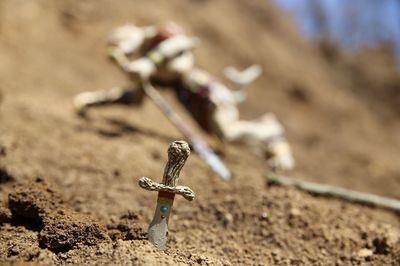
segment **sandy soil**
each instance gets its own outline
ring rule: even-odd
[[[244,118],[254,118],[266,112],[275,112],[287,129],[288,137],[293,146],[298,166],[290,175],[309,180],[338,185],[356,190],[400,198],[400,165],[398,161],[400,142],[400,79],[389,49],[385,47],[351,54],[325,43],[313,44],[301,39],[290,21],[267,1],[205,1],[134,1],[122,0],[50,1],[41,0],[25,1],[2,0],[0,7],[0,264],[83,265],[377,265],[400,265],[400,220],[398,214],[388,211],[315,196],[284,187],[267,187],[263,178],[265,164],[243,145],[228,146],[224,159],[235,175],[231,182],[222,181],[193,153],[182,171],[180,184],[190,186],[198,195],[193,203],[180,198],[176,200],[170,222],[170,237],[167,251],[158,253],[146,239],[146,230],[156,202],[156,194],[140,189],[136,183],[142,175],[161,179],[168,143],[182,137],[150,101],[140,108],[110,107],[91,111],[89,120],[78,119],[72,111],[71,98],[78,92],[129,84],[129,80],[105,57],[105,38],[112,28],[129,21],[143,25],[173,19],[203,40],[195,55],[200,65],[220,77],[225,65],[243,67],[256,62],[264,67],[264,75],[250,88],[248,101],[240,107]],[[162,93],[185,118],[190,119],[169,92]]]

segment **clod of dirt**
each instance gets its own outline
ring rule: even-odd
[[[48,216],[44,219],[44,226],[39,235],[39,242],[41,247],[44,247],[56,252],[69,250],[79,244],[90,246],[97,244],[100,240],[105,240],[107,237],[103,229],[97,224],[93,222],[86,216],[74,213],[67,213],[63,211],[59,213]]]
[[[26,187],[22,186],[15,189],[15,192],[10,193],[8,198],[9,202],[9,207],[12,213],[14,218],[25,218],[29,219],[34,222],[42,224],[44,216],[50,213],[56,209],[62,202],[61,198],[54,191],[49,188],[44,184],[37,184]]]
[[[47,248],[55,252],[63,251],[67,251],[79,244],[88,245],[94,245],[100,241],[107,238],[105,231],[101,226],[95,223],[87,216],[75,213],[64,206],[63,201],[59,194],[54,191],[38,178],[37,182],[28,186],[21,186],[16,188],[15,191],[9,194],[9,207],[12,213],[12,218],[17,221],[24,223],[25,225],[32,226],[40,231],[39,236],[39,242],[41,247]]]
[[[0,224],[4,223],[5,222],[9,222],[7,221],[11,220],[11,212],[7,208],[0,206]]]
[[[12,181],[16,180],[15,179],[12,175],[10,175],[6,169],[0,168],[0,184]],[[3,153],[3,149],[4,148],[0,147],[0,155],[4,154]],[[4,153],[5,155],[5,151],[4,149]]]
[[[126,240],[139,240],[147,238],[147,233],[145,229],[148,226],[143,224],[138,223],[139,217],[136,213],[129,212],[121,216],[118,221],[114,221],[110,224],[106,225],[111,239],[115,240],[119,239]]]
[[[7,229],[0,237],[0,241],[5,244],[0,250],[0,254],[5,255],[10,261],[10,264],[5,265],[19,265],[22,263],[17,263],[13,264],[11,261],[16,257],[22,258],[25,261],[30,261],[35,258],[39,255],[40,249],[37,245],[37,233],[22,227],[16,227],[9,225],[2,226]],[[1,266],[5,263],[0,262]]]
[[[391,247],[386,238],[376,238],[372,241],[373,247],[374,245],[375,253],[378,254],[383,254],[385,255],[389,254],[390,250]]]

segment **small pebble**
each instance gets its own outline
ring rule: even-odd
[[[267,213],[265,212],[263,212],[260,216],[260,220],[268,220],[268,216],[269,217]]]
[[[292,208],[290,211],[290,215],[294,217],[297,216],[299,216],[301,214],[300,210],[296,208]]]
[[[232,214],[228,213],[227,212],[224,216],[224,222],[227,224],[229,224],[233,222],[233,218]]]
[[[364,258],[369,257],[373,255],[373,251],[370,249],[362,248],[364,249],[362,249],[357,252],[357,256],[360,257]]]

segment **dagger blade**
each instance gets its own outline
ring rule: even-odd
[[[166,246],[167,239],[168,233],[168,224],[169,218],[173,204],[175,195],[176,194],[163,191],[159,191],[158,196],[157,204],[153,219],[149,226],[148,231],[148,238],[151,243],[159,250],[165,250]]]

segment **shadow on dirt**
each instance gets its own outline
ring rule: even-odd
[[[121,137],[125,135],[129,135],[138,134],[145,135],[153,138],[157,138],[169,142],[175,139],[173,136],[166,135],[152,130],[139,127],[129,122],[116,118],[104,118],[102,121],[104,125],[94,125],[93,121],[91,120],[86,123],[85,126],[79,127],[79,130],[93,132],[101,136],[109,138],[116,138]]]

